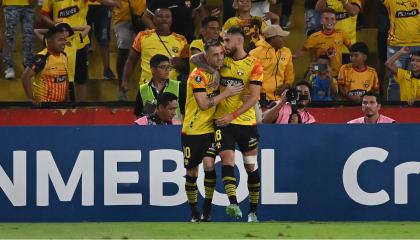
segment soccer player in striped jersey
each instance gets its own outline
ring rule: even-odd
[[[245,87],[241,94],[232,96],[225,99],[218,105],[214,118],[216,125],[215,134],[216,150],[218,151],[222,161],[222,172],[223,182],[230,204],[226,209],[226,213],[233,217],[238,219],[242,217],[242,212],[239,207],[236,195],[236,179],[234,171],[235,161],[235,149],[237,144],[243,156],[245,168],[248,175],[248,181],[249,199],[250,205],[248,217],[248,222],[258,222],[256,213],[259,200],[260,182],[257,159],[259,137],[256,125],[257,121],[256,117],[255,106],[259,99],[263,76],[263,69],[262,65],[258,59],[249,55],[244,49],[244,43],[245,35],[241,28],[237,26],[233,26],[226,31],[223,39],[227,57],[225,57],[223,66],[220,71],[221,78],[220,85],[221,94],[230,84],[241,85]],[[198,66],[203,67],[203,62],[199,56],[191,60]]]
[[[216,154],[214,148],[214,131],[213,116],[216,110],[216,105],[226,98],[241,92],[243,87],[238,85],[234,86],[229,86],[221,94],[217,88],[212,87],[209,83],[213,82],[213,74],[206,71],[200,68],[195,68],[191,73],[187,81],[187,94],[185,112],[181,137],[184,154],[184,166],[186,169],[186,176],[185,189],[192,213],[192,222],[196,222],[200,220],[200,214],[197,204],[197,198],[198,190],[196,182],[198,175],[198,166],[202,161],[205,174],[204,182],[205,190],[205,199],[201,221],[211,221],[211,204],[214,191],[216,184],[216,174],[214,166]],[[212,68],[219,69],[223,66],[224,50],[219,40],[208,40],[205,45],[205,60]]]

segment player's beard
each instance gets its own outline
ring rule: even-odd
[[[237,50],[235,49],[237,48],[232,48],[230,49],[225,52],[226,56],[231,57],[233,57]]]

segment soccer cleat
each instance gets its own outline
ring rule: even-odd
[[[191,213],[192,219],[191,217],[191,222],[200,222],[200,217],[201,215],[196,206],[192,206],[191,209]]]
[[[200,217],[198,216],[192,216],[191,221],[192,222],[200,222]]]
[[[234,218],[238,219],[242,218],[242,213],[239,206],[237,205],[239,204],[231,204],[226,207],[226,213],[230,216]]]
[[[110,68],[106,68],[108,69],[105,69],[103,73],[104,77],[104,79],[109,80],[114,80],[116,79],[115,75]]]
[[[13,67],[8,67],[5,71],[5,78],[9,80],[14,79],[15,79],[15,71]]]
[[[209,213],[203,213],[201,216],[201,222],[211,222],[211,214]]]
[[[248,216],[248,222],[259,222],[256,214],[252,212],[253,213],[249,213]]]

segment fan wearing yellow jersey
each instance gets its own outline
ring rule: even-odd
[[[121,86],[121,90],[126,91],[128,90],[128,83],[138,61],[141,60],[141,68],[140,85],[150,81],[152,76],[150,66],[150,61],[151,57],[157,54],[161,54],[169,57],[173,70],[170,72],[169,79],[173,80],[177,80],[178,74],[187,71],[189,52],[187,41],[184,36],[178,34],[171,31],[172,19],[172,14],[170,9],[164,8],[160,8],[155,11],[155,15],[153,17],[156,29],[139,32],[134,41],[124,68]]]
[[[87,18],[88,4],[89,0],[62,0],[58,1],[54,0],[44,0],[41,11],[41,19],[50,26],[53,26],[58,19],[65,18],[67,23],[71,26],[83,26],[87,25],[86,16]],[[79,47],[76,53],[75,78],[77,98],[78,101],[85,101],[87,92],[88,70],[88,61],[86,45],[90,42],[85,40]],[[118,0],[95,0],[104,5],[112,7],[119,7],[120,5]]]
[[[243,86],[229,86],[220,94],[219,89],[211,87],[210,83],[213,82],[213,74],[199,68],[195,68],[190,75],[187,81],[187,97],[181,138],[184,152],[184,166],[186,169],[186,176],[185,189],[192,213],[192,222],[201,221],[211,221],[211,204],[214,191],[216,184],[215,158],[216,154],[214,148],[214,137],[213,116],[216,110],[216,105],[224,99],[242,91]],[[223,65],[224,51],[220,41],[216,40],[208,40],[205,46],[205,57],[207,64],[216,69],[220,69]],[[205,192],[205,199],[202,217],[200,220],[200,214],[197,205],[197,195],[198,189],[196,184],[198,173],[198,166],[202,161],[205,174],[204,180]]]
[[[390,58],[386,61],[385,65],[391,72],[400,86],[400,101],[407,101],[410,105],[415,101],[420,101],[420,51],[413,51],[408,47],[403,47]],[[410,63],[411,71],[405,70],[399,67],[395,64],[401,56],[410,54]]]
[[[363,95],[367,92],[374,92],[379,95],[379,81],[377,73],[375,69],[366,65],[367,57],[369,53],[368,47],[365,43],[361,42],[357,42],[350,47],[350,57],[351,63],[343,65],[340,70],[338,81],[339,90],[342,97],[349,100],[360,103]]]
[[[91,28],[88,25],[84,26],[78,26],[72,27],[68,24],[67,24],[65,19],[58,19],[56,26],[60,31],[64,32],[66,39],[66,46],[64,51],[67,57],[68,67],[69,89],[69,99],[71,102],[75,102],[74,81],[75,77],[76,55],[77,51],[80,47],[79,46],[84,44],[84,41],[89,41],[87,36]],[[44,40],[44,35],[49,29],[35,29],[34,31],[36,36],[41,40]]]
[[[259,40],[262,33],[266,26],[264,19],[260,17],[251,15],[251,11],[252,5],[251,0],[241,0],[237,2],[237,16],[229,18],[224,24],[223,31],[227,31],[230,28],[234,26],[238,26],[242,28],[242,29],[245,34],[245,38],[244,47],[247,52],[255,48],[255,43]]]
[[[236,194],[236,180],[234,171],[235,161],[235,149],[237,144],[243,156],[245,168],[248,174],[248,181],[249,199],[250,205],[248,217],[248,222],[258,222],[256,213],[259,200],[260,182],[257,159],[259,137],[256,125],[256,113],[254,107],[258,101],[263,78],[263,68],[261,62],[256,58],[247,54],[244,48],[244,43],[245,35],[240,27],[236,26],[228,29],[223,38],[227,57],[225,57],[223,66],[220,71],[221,78],[220,85],[221,92],[225,91],[228,85],[232,84],[244,86],[244,89],[240,95],[236,95],[226,98],[218,105],[214,116],[216,125],[215,134],[216,150],[218,150],[222,161],[222,174],[224,187],[229,199],[230,204],[226,209],[226,213],[233,217],[238,219],[242,217],[242,213],[237,201]],[[205,64],[202,62],[191,59],[197,66],[201,67]]]
[[[343,49],[351,46],[351,41],[344,32],[335,29],[336,22],[335,15],[334,11],[328,9],[322,13],[322,20],[323,30],[314,33],[306,40],[302,49],[297,52],[293,57],[298,58],[304,54],[305,52],[310,51],[311,55],[311,60],[314,62],[319,56],[324,55],[328,56],[330,59],[332,70],[331,68],[331,73],[332,77],[337,77],[339,71],[342,64],[342,59]]]
[[[390,59],[396,52],[405,47],[409,47],[411,52],[420,51],[420,0],[381,0],[387,9],[390,21],[390,27],[388,37],[387,58]],[[389,79],[388,92],[388,100],[394,101],[398,101],[403,98],[407,98],[400,95],[400,91],[406,91],[401,89],[399,84],[393,76]],[[395,65],[399,68],[406,70],[410,69],[411,62],[409,53],[407,53],[402,55],[396,60]]]
[[[34,104],[38,104],[42,102],[61,102],[66,101],[68,89],[68,73],[67,58],[64,53],[64,51],[66,40],[64,33],[59,29],[54,26],[52,26],[45,35],[48,48],[42,51],[35,56],[32,66],[25,69],[22,76],[22,81],[25,92],[28,97]],[[30,81],[35,77],[34,82]]]
[[[336,21],[337,19],[336,29],[340,30],[346,33],[349,38],[351,39],[352,43],[355,43],[357,39],[356,38],[357,16],[361,10],[362,5],[361,0],[318,0],[315,9],[321,13],[327,9],[333,9],[336,13]]]
[[[204,51],[204,46],[206,41],[211,40],[216,40],[220,38],[220,25],[219,20],[217,17],[211,16],[207,16],[209,17],[204,18],[201,23],[201,34],[202,38],[198,39],[192,41],[190,45],[190,57],[193,55]],[[195,67],[195,66],[191,61],[190,64],[190,73]]]

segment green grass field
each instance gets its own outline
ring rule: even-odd
[[[396,239],[420,238],[420,222],[281,222],[245,223],[169,223],[121,222],[119,223],[0,223],[0,238],[17,239],[28,238],[43,239],[47,238],[70,239],[74,238],[105,239],[130,239],[149,238],[159,239],[163,238],[168,239],[181,238],[185,239],[189,238],[202,239],[231,238],[240,239],[263,238],[344,238],[372,239],[374,238],[391,239]]]

